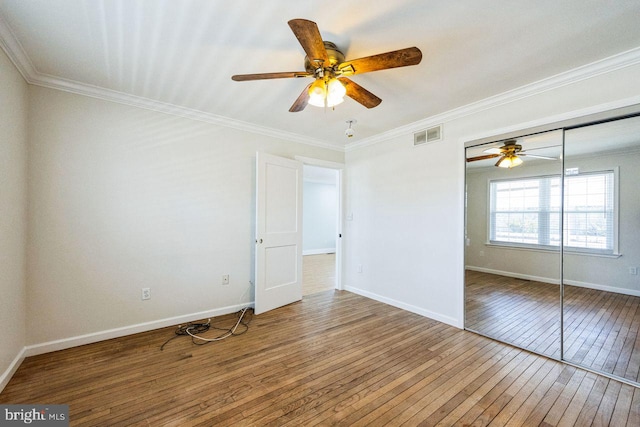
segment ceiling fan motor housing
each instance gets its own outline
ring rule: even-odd
[[[522,150],[522,146],[518,144],[517,145],[517,140],[513,139],[512,140],[508,140],[504,142],[504,146],[500,147],[500,151],[504,153],[510,153],[514,154],[521,151]]]
[[[321,68],[315,61],[311,61],[308,56],[305,56],[305,60],[304,62],[306,71],[314,74],[318,77],[323,77],[325,73],[331,77],[335,76],[335,72],[334,67],[339,64],[345,61],[345,56],[337,47],[333,42],[323,41],[329,60],[329,67]],[[322,69],[322,75],[318,75],[319,69]]]

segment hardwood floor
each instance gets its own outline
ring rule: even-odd
[[[468,270],[466,277],[466,327],[491,336],[560,359],[560,317],[559,304],[560,298],[558,285],[519,279]],[[616,293],[565,285],[564,308],[564,359],[633,381],[640,382],[640,298]]]
[[[160,345],[173,335],[172,327],[27,358],[0,396],[0,403],[27,403],[70,404],[71,425],[98,426],[287,425],[291,426],[336,425],[374,426],[383,425],[528,425],[640,425],[640,390],[594,374],[347,292],[333,291],[306,296],[303,301],[254,317],[246,334],[199,347],[183,336],[173,340],[160,352]],[[218,318],[216,324],[234,324],[234,315]]]
[[[327,291],[335,288],[335,253],[327,254],[309,255],[303,256],[303,295],[310,295],[315,293]]]

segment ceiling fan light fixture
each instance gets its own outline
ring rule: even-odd
[[[325,100],[327,96],[327,92],[324,81],[322,79],[318,79],[313,82],[309,88],[309,99],[308,104],[319,107],[324,107],[325,103]]]
[[[524,162],[521,158],[514,154],[510,154],[503,157],[496,163],[496,166],[503,168],[512,168],[520,165]]]
[[[327,86],[327,99],[328,103],[332,103],[336,105],[344,101],[344,97],[346,94],[346,89],[342,83],[336,78],[333,78],[328,81]]]
[[[308,104],[319,107],[333,107],[343,102],[346,94],[346,89],[342,83],[336,78],[332,78],[326,82],[323,79],[319,78],[309,87],[309,99]]]
[[[329,107],[330,108],[342,103],[345,100],[342,98],[334,99],[330,99],[330,97],[327,97],[327,107]]]

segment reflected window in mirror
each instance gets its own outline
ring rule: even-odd
[[[560,238],[560,202],[561,198],[560,185],[561,180],[559,176],[541,176],[506,180],[491,180],[489,184],[490,215],[489,220],[489,243],[496,244],[527,246],[538,248],[551,248],[559,246]]]
[[[564,230],[564,243],[566,251],[573,251],[610,254],[617,253],[617,201],[615,184],[618,170],[608,170],[604,171],[570,175],[565,177]]]
[[[507,180],[491,180],[489,184],[489,203],[490,207],[488,240],[490,244],[519,246],[540,249],[558,250],[560,243],[561,175],[522,178]],[[571,176],[564,176],[564,242],[565,250],[589,253],[612,254],[617,253],[617,204],[615,186],[617,171],[611,170],[580,174],[576,169]]]

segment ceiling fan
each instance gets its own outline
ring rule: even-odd
[[[289,110],[291,112],[300,112],[309,104],[321,107],[333,107],[343,101],[345,95],[353,99],[367,108],[374,108],[382,102],[380,98],[349,79],[346,76],[387,69],[415,65],[419,64],[422,58],[422,52],[416,47],[412,47],[347,61],[344,55],[333,42],[323,41],[316,23],[305,19],[294,19],[287,22],[305,51],[306,55],[304,63],[305,71],[232,75],[233,81],[242,81],[287,78],[312,77],[314,81],[307,86],[298,97]]]
[[[506,140],[501,147],[494,147],[486,149],[483,152],[488,154],[474,157],[467,158],[467,162],[470,162],[482,160],[499,157],[499,158],[495,165],[496,167],[509,168],[516,167],[523,163],[522,157],[528,157],[549,160],[558,160],[557,158],[553,157],[534,155],[522,150],[522,146],[514,139]]]

